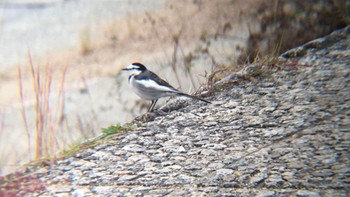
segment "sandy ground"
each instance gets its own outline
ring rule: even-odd
[[[112,6],[114,1],[97,1],[90,6],[98,7],[99,13],[103,12],[106,16],[88,26],[82,25],[71,31],[76,33],[76,39],[67,43],[58,39],[38,41],[33,38],[33,45],[41,45],[36,42],[46,43],[46,48],[42,51],[31,48],[30,52],[34,67],[41,66],[41,81],[43,88],[45,83],[45,69],[51,68],[51,88],[48,95],[47,110],[45,114],[45,131],[49,130],[47,144],[51,157],[54,152],[61,151],[68,146],[82,141],[86,137],[98,135],[102,129],[113,124],[128,122],[136,116],[145,112],[148,103],[141,101],[129,88],[127,82],[127,75],[119,72],[120,68],[131,62],[138,61],[142,62],[176,87],[188,93],[193,92],[206,80],[204,76],[213,69],[213,64],[208,55],[201,55],[207,50],[213,56],[217,57],[216,61],[220,64],[230,65],[241,51],[248,36],[248,26],[255,26],[247,18],[255,1],[238,0],[234,1],[204,1],[152,1],[154,5],[138,3],[139,9],[135,9],[135,1],[131,1],[121,9],[124,11],[117,16],[109,16],[108,12],[118,8],[114,7],[106,8],[98,3],[108,2]],[[33,159],[36,145],[36,122],[38,118],[35,93],[33,89],[33,82],[28,61],[28,49],[13,62],[3,67],[0,71],[1,94],[0,105],[1,109],[0,160],[1,166],[0,173],[6,173]],[[18,64],[21,68],[25,110],[28,125],[26,130],[22,115],[22,107],[19,96]],[[74,13],[75,7],[68,9],[65,2],[60,2],[60,6],[64,13],[62,17],[76,25],[78,20],[65,15]],[[183,59],[191,56],[191,73],[186,72]],[[94,18],[91,9],[87,14],[90,18]],[[64,75],[64,89],[60,90]],[[79,0],[66,2],[80,4]],[[2,52],[7,50],[2,46]],[[176,71],[170,65],[175,65]],[[175,48],[177,39],[179,44]],[[46,103],[44,98],[41,103]],[[67,71],[63,74],[66,67]],[[65,37],[61,38],[66,41]]]

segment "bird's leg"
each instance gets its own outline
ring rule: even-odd
[[[148,112],[152,112],[158,100],[159,99],[155,100],[152,100],[152,102],[148,110]]]
[[[152,106],[150,110],[150,112],[152,112],[158,100],[157,98],[157,100],[153,100],[152,102]]]
[[[155,101],[154,99],[154,103],[152,108],[151,110],[152,112],[158,100],[157,98]]]
[[[152,99],[151,104],[148,109],[147,112],[150,112],[154,102],[154,99],[153,101]]]

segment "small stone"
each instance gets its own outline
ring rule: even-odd
[[[83,160],[77,160],[79,161],[74,161],[70,163],[70,165],[75,167],[79,167],[85,164],[87,162]]]
[[[334,172],[330,170],[326,169],[318,171],[312,173],[313,176],[318,177],[322,177],[327,178],[325,177],[330,177],[334,176]]]
[[[165,159],[166,161],[166,157],[158,156],[151,156],[150,159],[152,162],[156,162],[159,163],[164,161]]]
[[[242,128],[242,126],[240,125],[234,125],[232,126],[227,126],[221,127],[221,130],[224,131],[235,131]]]
[[[92,182],[91,181],[90,179],[86,177],[83,177],[77,180],[77,182],[78,185],[88,185]]]
[[[118,182],[123,182],[130,181],[134,180],[140,176],[138,175],[124,175],[118,178]]]
[[[123,140],[120,141],[123,143],[129,143],[130,142],[138,139],[138,135],[136,134],[129,134],[125,136]]]
[[[167,166],[167,168],[169,168],[175,171],[178,171],[182,169],[182,166],[178,165],[170,165],[172,166]]]
[[[305,190],[298,190],[296,193],[297,196],[301,196],[314,197],[319,197],[320,195],[319,193],[311,191]]]
[[[194,120],[190,119],[186,119],[178,122],[177,122],[180,126],[185,127],[189,127],[197,124],[196,123]]]
[[[296,171],[294,170],[292,171],[287,171],[282,174],[283,179],[285,179],[289,181],[294,180],[296,178],[295,175]]]
[[[133,155],[129,157],[128,156],[128,161],[135,162],[141,161],[143,162],[151,160],[145,155],[139,154],[135,154],[137,155]]]
[[[219,171],[224,169],[220,169],[223,168],[225,165],[223,163],[219,162],[213,162],[215,163],[210,163],[208,166],[208,168],[210,168],[214,170],[219,169]]]
[[[182,146],[166,146],[168,147],[164,147],[165,152],[172,153],[182,153],[186,152],[186,149]]]
[[[201,125],[208,127],[210,127],[218,125],[218,122],[214,121],[209,121],[211,122],[206,122],[203,124]]]
[[[98,178],[103,177],[107,174],[104,172],[94,172],[96,173],[92,173],[90,176],[89,174],[89,178],[93,178],[91,179],[95,178]]]
[[[169,137],[169,135],[165,134],[156,134],[155,137],[155,139],[160,140],[167,140]]]
[[[222,150],[226,148],[227,146],[223,144],[211,143],[212,144],[207,144],[202,147],[207,148],[209,148],[215,150]]]
[[[240,105],[240,103],[236,101],[230,100],[228,102],[222,105],[222,107],[231,109],[236,107]]]
[[[266,107],[262,109],[257,113],[259,113],[259,117],[260,116],[271,113],[274,111],[275,111],[276,108],[274,107]]]
[[[126,151],[129,152],[133,152],[140,153],[144,152],[144,148],[140,145],[136,144],[129,144],[125,146],[121,149]]]
[[[288,168],[291,169],[295,169],[299,170],[303,168],[303,166],[300,161],[292,161],[288,163]]]
[[[217,154],[217,151],[209,149],[204,149],[200,152],[202,155],[209,156],[213,156]]]
[[[192,183],[195,179],[195,177],[186,175],[184,174],[180,174],[180,175],[176,177],[181,180],[182,180],[184,184],[188,184]]]
[[[172,172],[173,170],[170,168],[164,167],[166,168],[162,168],[155,171],[155,173],[160,174],[168,174]]]
[[[79,188],[75,188],[71,194],[71,196],[82,196],[86,197],[85,196],[87,197],[94,196],[93,193],[94,192],[91,192],[88,188],[84,187],[77,187]]]
[[[275,128],[277,129],[273,129],[269,130],[271,129],[264,130],[264,136],[267,137],[279,136],[283,136],[284,132],[285,134],[285,129],[283,128]]]
[[[176,178],[171,177],[167,177],[167,178],[162,179],[162,183],[164,186],[168,186],[175,187],[179,185],[182,185],[183,183],[182,181]]]
[[[110,147],[110,144],[100,144],[94,147],[92,148],[97,151],[101,150],[105,150],[109,145]]]
[[[193,165],[195,164],[187,166],[183,169],[188,170],[200,170],[203,168],[197,165]]]
[[[118,149],[118,150],[111,151],[113,155],[120,156],[124,156],[127,152],[123,150]]]
[[[161,189],[155,189],[148,192],[148,195],[151,196],[166,196],[171,193],[174,189],[172,188],[167,188],[163,189],[159,188]]]
[[[55,193],[68,193],[72,191],[72,186],[68,185],[57,184],[55,185],[51,185],[47,186],[47,190],[50,191],[54,192]]]
[[[173,166],[168,166],[164,168],[162,168],[156,171],[156,173],[165,174],[169,174],[169,173],[178,171],[182,169],[182,167],[178,165],[171,165]]]
[[[257,126],[263,123],[263,119],[261,117],[257,116],[244,116],[243,118],[246,122],[246,127],[252,127]]]
[[[68,159],[57,161],[57,165],[69,165],[72,161],[71,157],[70,159]]]
[[[98,186],[94,187],[90,190],[96,194],[108,195],[112,193],[113,193],[114,186]]]
[[[218,175],[222,175],[227,176],[228,175],[232,175],[234,171],[230,169],[227,169],[223,168],[223,169],[216,170],[216,174]]]
[[[135,188],[133,188],[129,191],[133,193],[139,193],[137,192],[143,193],[147,192],[153,189],[149,187],[139,186]]]
[[[260,192],[256,195],[259,197],[272,197],[276,196],[276,192],[275,191],[263,190],[262,191],[258,191]]]
[[[35,175],[42,176],[48,173],[48,170],[45,168],[41,168],[37,170],[34,172]]]
[[[176,156],[172,157],[172,160],[178,163],[181,162],[186,161],[187,158],[183,156]]]
[[[155,131],[147,131],[140,134],[142,136],[153,136],[155,133]]]
[[[72,166],[58,166],[57,169],[63,171],[68,171],[72,169]]]
[[[265,180],[264,183],[265,183],[267,187],[276,188],[280,187],[281,186],[282,186],[285,181],[283,180],[281,175],[279,174],[271,174],[273,175],[269,175]]]
[[[97,164],[96,164],[92,162],[85,162],[83,165],[77,168],[78,169],[82,171],[93,170],[91,169],[96,168]]]
[[[85,159],[90,160],[102,160],[106,158],[108,158],[109,155],[105,152],[103,151],[98,151],[94,152],[94,153]]]
[[[269,175],[265,172],[261,172],[256,174],[250,178],[250,183],[255,186],[256,185],[260,183],[265,180],[268,176]]]

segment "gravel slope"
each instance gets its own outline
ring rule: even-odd
[[[138,127],[132,131],[115,135],[112,139],[103,144],[84,150],[49,167],[43,168],[25,175],[33,177],[45,190],[39,195],[82,196],[215,196],[245,196],[249,195],[270,196],[284,196],[288,195],[307,196],[349,196],[349,183],[350,171],[349,167],[350,121],[349,117],[350,95],[350,57],[350,26],[324,38],[313,41],[303,46],[285,53],[283,57],[293,63],[280,63],[281,69],[275,69],[272,75],[257,81],[248,81],[241,78],[257,67],[251,66],[240,72],[229,76],[216,86],[222,88],[208,97],[214,104],[208,105],[200,102],[178,99],[165,106],[156,114],[149,114],[138,119],[149,120],[145,122],[137,121]]]

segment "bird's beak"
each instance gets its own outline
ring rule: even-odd
[[[130,70],[128,68],[124,68],[120,70],[126,71]]]

